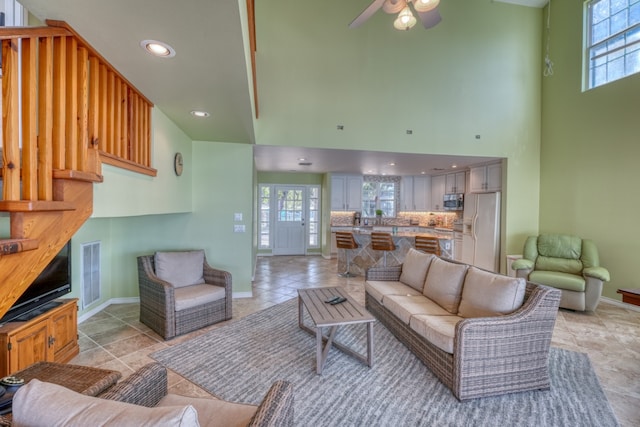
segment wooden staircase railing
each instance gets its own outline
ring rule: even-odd
[[[93,203],[93,183],[102,181],[101,166],[103,162],[155,176],[155,170],[150,167],[150,153],[151,103],[68,25],[59,21],[47,21],[48,27],[0,28],[0,39],[2,46],[2,169],[2,197],[0,211],[9,212],[10,236],[0,240],[0,317],[4,314],[71,237],[91,215]]]

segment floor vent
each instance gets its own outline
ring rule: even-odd
[[[100,277],[100,249],[101,245],[99,241],[80,245],[82,249],[81,275],[82,279],[82,307],[83,309],[100,299],[101,294]]]

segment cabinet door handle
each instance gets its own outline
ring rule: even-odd
[[[48,340],[48,344],[50,348],[51,347],[54,345],[55,341],[55,337],[51,336],[50,336]]]

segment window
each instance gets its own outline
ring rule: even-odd
[[[310,186],[308,189],[308,243],[308,248],[320,248],[320,186]]]
[[[363,183],[362,200],[362,217],[376,217],[376,210],[382,210],[385,217],[396,217],[396,204],[398,184],[396,179],[384,179],[384,177],[380,177],[374,182],[370,177],[366,177]]]
[[[259,185],[259,239],[258,246],[263,249],[271,247],[270,240],[270,223],[271,201],[271,186],[267,185]]]
[[[636,73],[640,71],[640,0],[589,0],[586,4],[586,24],[587,28],[586,53],[585,65],[587,70],[587,79],[586,88],[591,89]]]

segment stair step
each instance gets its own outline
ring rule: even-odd
[[[92,172],[87,172],[75,170],[53,170],[53,179],[68,179],[80,181],[91,182],[96,182],[100,183],[103,182],[103,176]]]
[[[75,206],[71,203],[62,201],[29,201],[24,200],[20,201],[0,201],[0,212],[32,212],[55,211],[68,211],[75,210]]]
[[[0,239],[0,255],[6,255],[18,253],[38,249],[38,239]]]

